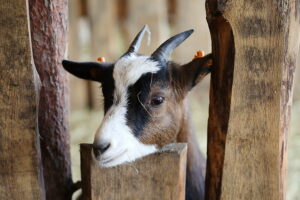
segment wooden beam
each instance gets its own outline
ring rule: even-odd
[[[28,200],[37,199],[45,199],[44,192],[44,186],[41,169],[41,160],[37,118],[38,118],[37,109],[39,93],[39,80],[33,64],[30,40],[29,23],[29,18],[27,1],[21,0],[13,1],[1,1],[0,8],[0,22],[1,26],[0,31],[0,118],[0,199]]]
[[[34,61],[41,80],[41,88],[39,110],[39,126],[41,146],[43,170],[47,199],[64,200],[71,199],[72,191],[72,183],[70,155],[68,124],[67,116],[69,107],[68,83],[67,74],[61,64],[66,54],[67,38],[67,0],[38,1],[34,0],[29,0],[32,43]]]
[[[126,164],[111,168],[101,168],[98,164],[92,157],[92,145],[84,144],[81,145],[81,169],[82,175],[83,195],[85,200],[94,200],[99,199],[124,200],[141,199],[154,200],[158,199],[163,200],[183,200],[185,196],[185,182],[187,145],[184,143],[179,143],[175,144],[171,144],[166,146],[158,153],[147,156],[132,163]]]
[[[207,0],[207,18],[212,37],[212,48],[214,59],[214,68],[211,75],[210,108],[208,134],[208,152],[206,192],[206,199],[226,199],[230,200],[239,199],[285,199],[286,155],[287,135],[289,131],[289,122],[294,72],[299,45],[299,24],[300,18],[299,1],[289,0],[272,1],[256,0],[251,1],[239,0],[234,1],[212,0]]]

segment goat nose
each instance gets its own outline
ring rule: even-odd
[[[102,144],[98,144],[93,146],[93,150],[95,157],[97,157],[102,154],[110,147],[110,143],[100,143]]]

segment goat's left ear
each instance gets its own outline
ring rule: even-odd
[[[176,83],[176,87],[179,87],[185,91],[189,91],[190,90],[197,84],[211,71],[213,63],[212,58],[212,54],[209,54],[205,56],[200,58],[197,58],[186,64],[179,66],[172,70],[173,72],[173,78]]]
[[[62,60],[62,64],[65,70],[66,70],[70,73],[79,78],[101,82],[105,80],[107,77],[112,75],[112,71],[113,69],[114,63],[104,62],[75,62],[66,60]]]

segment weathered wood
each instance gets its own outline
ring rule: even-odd
[[[72,182],[70,162],[68,124],[67,120],[68,108],[68,95],[67,78],[66,73],[61,65],[61,62],[66,54],[67,34],[67,0],[55,0],[49,1],[29,0],[33,55],[35,64],[41,80],[41,87],[39,111],[39,126],[41,146],[43,170],[47,199],[64,200],[71,199],[72,192],[71,190]]]
[[[187,145],[183,143],[166,145],[160,152],[147,156],[132,163],[122,165],[111,168],[101,168],[98,164],[92,157],[92,146],[87,144],[81,144],[81,167],[83,191],[84,199],[89,200],[103,199],[120,200],[136,200],[140,199],[155,200],[159,199],[162,200],[183,200],[185,196],[185,186],[186,164]]]
[[[38,76],[33,65],[30,41],[29,20],[27,1],[19,0],[14,1],[1,1],[0,6],[0,61],[0,126],[0,199],[26,200],[39,199],[45,199],[44,194],[44,186],[41,172],[40,149],[37,119],[38,117],[37,110],[39,91],[39,85]]]
[[[207,0],[207,17],[212,37],[212,44],[214,60],[214,67],[211,77],[210,110],[208,134],[208,160],[206,190],[206,199],[285,199],[286,155],[287,136],[289,129],[290,110],[295,66],[299,45],[299,34],[300,8],[299,1],[288,0],[272,1],[255,0],[251,1],[239,0],[240,1]]]

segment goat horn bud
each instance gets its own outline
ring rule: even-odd
[[[122,57],[126,55],[129,55],[133,53],[136,53],[140,47],[143,37],[146,31],[148,34],[148,44],[150,40],[150,38],[149,40],[151,32],[150,31],[148,25],[144,25],[140,32],[137,34],[130,46],[126,53],[125,53]]]
[[[166,62],[167,60],[170,56],[174,49],[178,46],[194,32],[194,30],[192,29],[178,34],[170,38],[158,47],[158,48],[152,55],[153,58],[162,62]]]

